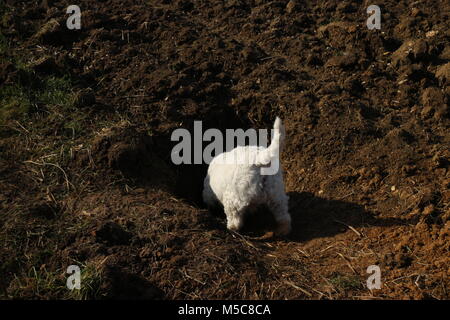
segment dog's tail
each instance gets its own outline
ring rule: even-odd
[[[275,157],[279,158],[284,145],[285,133],[285,129],[282,123],[282,121],[278,116],[274,122],[274,126],[273,128],[274,132],[272,140],[270,146],[263,151],[259,153],[258,161],[260,165],[266,165],[270,164],[271,160],[275,158]]]

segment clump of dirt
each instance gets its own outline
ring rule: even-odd
[[[68,297],[53,284],[62,282],[67,265],[83,263],[87,278],[102,295],[84,291],[78,298],[217,299],[448,299],[449,280],[450,154],[448,4],[386,0],[381,8],[382,30],[368,30],[365,3],[348,1],[209,1],[157,0],[151,3],[78,1],[83,14],[81,30],[65,29],[67,1],[59,0],[32,5],[17,1],[2,8],[0,78],[2,96],[10,97],[16,84],[34,86],[36,78],[51,80],[61,76],[69,78],[74,96],[69,108],[60,106],[61,89],[56,86],[52,92],[25,89],[21,94],[31,101],[38,101],[25,116],[7,121],[0,131],[0,207],[5,213],[0,220],[2,242],[0,291],[7,297]],[[223,214],[214,215],[203,208],[201,196],[206,164],[172,164],[171,151],[176,142],[170,138],[175,129],[184,128],[194,137],[194,121],[202,120],[202,129],[270,129],[276,116],[283,118],[288,133],[282,159],[294,231],[288,238],[254,238],[272,227],[271,214],[261,209],[259,216],[248,216],[245,235],[227,232]],[[381,266],[383,287],[379,290],[368,290],[365,285],[369,265]]]
[[[90,148],[84,152],[77,153],[78,165],[83,166],[92,166],[95,170],[105,171],[118,170],[126,177],[135,180],[144,185],[162,188],[173,188],[173,182],[176,178],[175,174],[168,162],[161,159],[159,154],[162,152],[152,137],[134,127],[126,126],[118,126],[104,130],[92,140]]]
[[[108,222],[103,225],[95,232],[96,240],[98,242],[102,242],[108,245],[125,245],[129,244],[132,236],[130,233],[124,230],[117,224],[112,222]]]

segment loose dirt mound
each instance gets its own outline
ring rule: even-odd
[[[448,2],[386,1],[382,7],[382,30],[367,30],[366,4],[361,1],[222,1],[156,0],[138,4],[133,1],[78,1],[82,14],[82,30],[65,29],[67,1],[17,2],[3,9],[2,32],[9,47],[0,66],[0,84],[22,83],[34,89],[36,81],[66,75],[70,78],[74,95],[70,110],[36,104],[24,118],[7,121],[0,135],[0,191],[2,260],[0,288],[7,297],[40,298],[68,297],[64,286],[66,267],[74,263],[84,267],[84,279],[96,290],[82,291],[77,298],[160,298],[315,299],[449,298],[450,233],[449,30]],[[248,225],[253,225],[245,236],[227,232],[223,216],[207,213],[200,200],[206,165],[174,165],[171,160],[172,131],[181,127],[193,131],[193,120],[203,120],[203,131],[209,128],[270,128],[276,115],[284,119],[287,131],[287,144],[282,159],[294,230],[287,239],[254,240],[271,227],[271,220],[249,217]],[[381,266],[383,287],[379,290],[366,289],[367,267],[371,265]],[[24,52],[21,60],[33,70],[28,73],[14,60]]]

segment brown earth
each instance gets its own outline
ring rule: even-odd
[[[366,25],[368,1],[167,0],[145,1],[77,1],[83,13],[81,31],[65,29],[67,1],[41,1],[9,1],[1,28],[10,46],[9,56],[24,54],[33,64],[33,78],[70,74],[76,99],[75,111],[54,113],[39,105],[23,119],[10,120],[2,129],[0,144],[1,273],[0,292],[7,298],[64,298],[67,290],[54,290],[41,284],[50,273],[64,284],[67,265],[93,266],[100,276],[95,293],[86,293],[85,298],[206,299],[449,299],[450,282],[450,192],[449,75],[450,53],[449,2],[389,0],[381,2],[382,30],[368,30]],[[251,228],[243,236],[226,231],[224,216],[209,214],[201,202],[201,191],[206,165],[172,165],[170,134],[179,126],[192,130],[194,120],[203,120],[203,128],[270,128],[276,115],[283,117],[287,131],[287,143],[282,159],[294,230],[287,238],[254,239],[271,228],[270,219],[247,218]],[[370,290],[366,288],[367,266],[380,265],[383,288]],[[0,84],[25,80],[12,64],[1,62]],[[66,126],[76,120],[79,126]]]

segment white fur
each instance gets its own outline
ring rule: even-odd
[[[261,167],[267,167],[281,152],[285,134],[281,120],[277,117],[274,126],[274,135],[271,144],[268,148],[253,146],[241,146],[217,156],[210,163],[207,175],[204,181],[203,200],[210,208],[222,203],[227,219],[227,228],[231,230],[239,230],[243,225],[243,218],[246,211],[254,212],[259,205],[266,205],[272,213],[278,225],[276,233],[280,235],[287,235],[291,229],[291,218],[288,212],[288,197],[285,193],[281,165],[275,175],[261,175]],[[224,159],[246,159],[246,161],[228,162]]]

